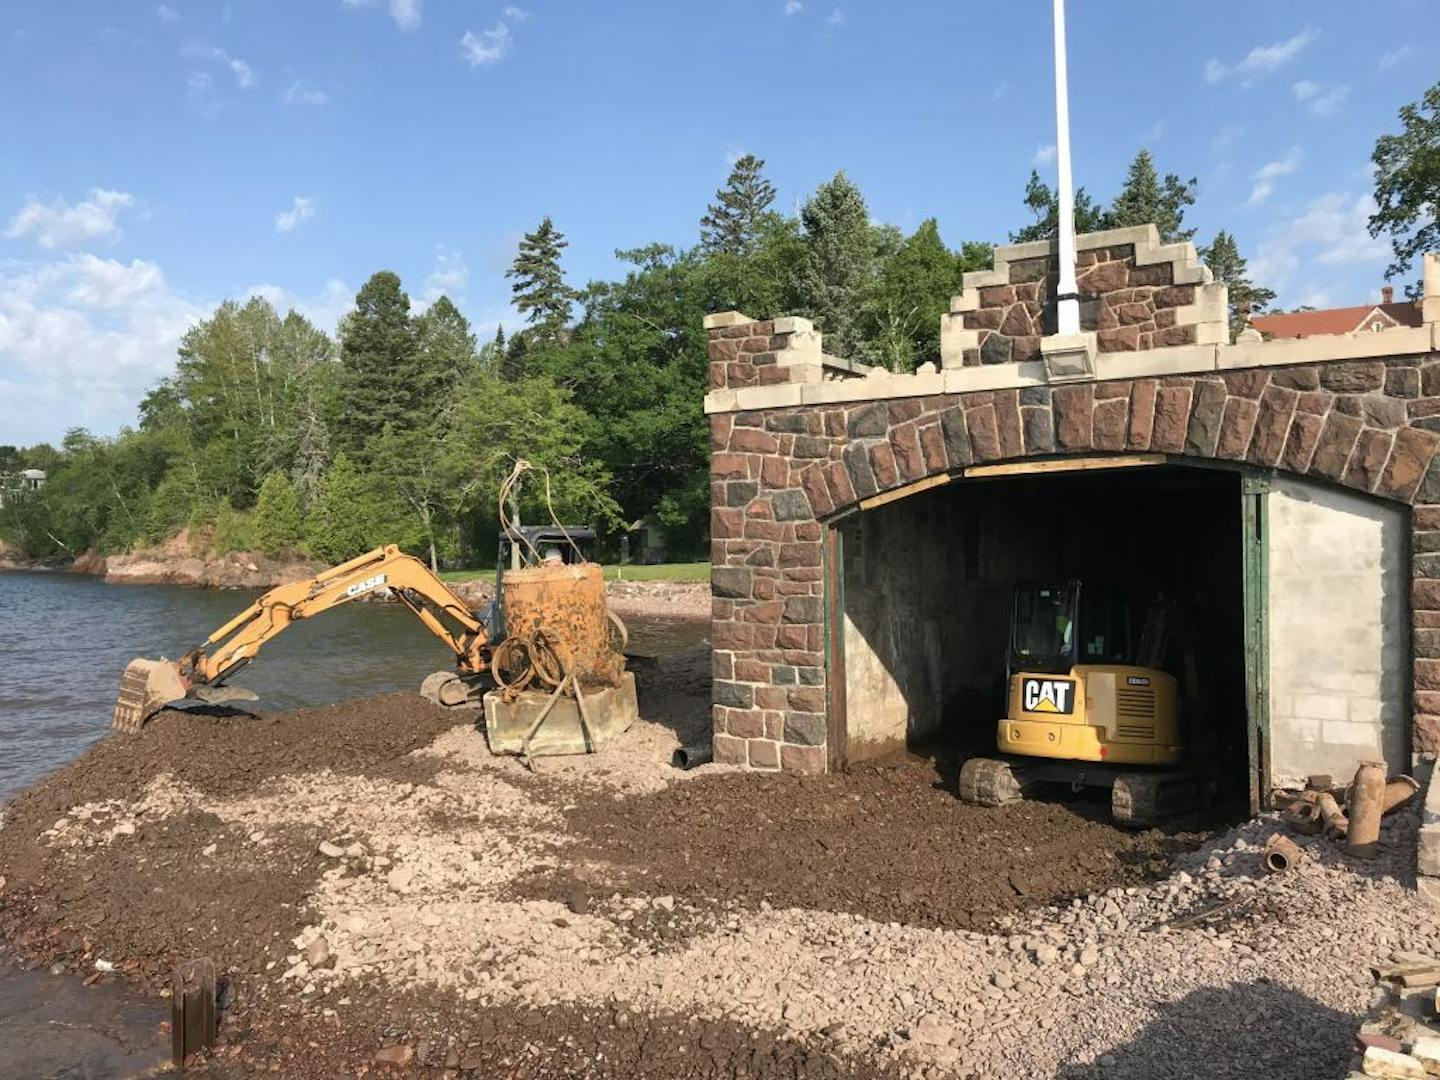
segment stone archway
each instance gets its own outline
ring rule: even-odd
[[[1413,507],[1414,741],[1418,749],[1440,749],[1440,467],[1435,460],[1440,399],[1422,395],[1431,385],[1440,392],[1440,359],[1434,353],[1320,363],[1263,364],[1232,370],[1147,375],[1052,386],[1010,367],[1008,386],[951,393],[892,393],[900,378],[884,378],[885,398],[866,399],[859,394],[871,380],[789,387],[786,354],[801,323],[738,319],[711,328],[712,379],[718,366],[726,385],[760,387],[754,409],[735,403],[711,416],[715,708],[716,758],[755,767],[822,772],[827,766],[827,714],[834,691],[826,676],[825,559],[827,524],[871,499],[900,493],[973,466],[1065,455],[1160,453],[1274,469]],[[943,389],[943,380],[912,375],[914,390]],[[761,401],[767,389],[798,392]]]

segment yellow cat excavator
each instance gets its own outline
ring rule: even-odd
[[[1138,645],[1132,650],[1127,600],[1119,590],[1072,581],[1021,584],[1015,591],[1007,666],[1007,712],[996,724],[996,744],[1003,757],[973,757],[963,762],[958,789],[964,801],[994,807],[1022,800],[1027,790],[1044,783],[1110,788],[1112,816],[1117,823],[1141,827],[1170,814],[1196,806],[1204,794],[1200,778],[1184,764],[1192,747],[1182,735],[1177,678],[1161,669],[1171,631],[1172,614],[1163,599],[1150,604]]]

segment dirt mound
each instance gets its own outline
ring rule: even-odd
[[[1127,832],[1110,825],[1105,807],[1034,802],[994,810],[965,804],[938,783],[930,763],[908,758],[890,767],[867,767],[848,774],[807,777],[753,774],[709,777],[621,803],[587,794],[575,798],[568,829],[585,837],[587,857],[607,867],[621,888],[756,906],[795,907],[861,915],[878,921],[960,929],[987,930],[997,915],[1108,887],[1134,884],[1166,873],[1171,855],[1200,843],[1206,833]],[[529,882],[532,894],[561,898],[574,888],[563,873]]]

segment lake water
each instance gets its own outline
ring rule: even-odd
[[[109,585],[94,577],[71,573],[0,573],[0,800],[70,759],[107,732],[122,669],[135,656],[176,658],[249,604],[257,591],[217,591],[169,586]],[[255,707],[274,710],[312,706],[399,689],[417,688],[426,674],[452,666],[451,653],[399,604],[353,603],[293,626],[269,643],[235,681],[261,695]],[[658,655],[698,643],[709,628],[703,621],[626,618],[632,651]]]

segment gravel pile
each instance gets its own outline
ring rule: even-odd
[[[1373,985],[1367,966],[1395,950],[1440,951],[1440,922],[1403,884],[1416,815],[1402,812],[1386,822],[1382,858],[1356,863],[1323,838],[1301,839],[1307,858],[1285,875],[1264,875],[1260,849],[1278,823],[1272,816],[1246,824],[1199,851],[1177,857],[1168,878],[1004,917],[994,933],[934,929],[803,909],[720,909],[682,897],[605,893],[603,867],[589,866],[590,884],[569,903],[514,899],[508,886],[538,865],[588,865],[564,829],[563,787],[528,781],[513,762],[470,757],[457,730],[428,751],[446,762],[429,785],[321,772],[286,778],[249,797],[216,801],[162,776],[132,805],[78,806],[43,842],[60,846],[129,843],[116,822],[149,822],[202,805],[228,832],[201,859],[258,860],[275,833],[325,829],[317,854],[326,863],[309,901],[310,924],[291,941],[275,942],[256,974],[334,1012],[357,986],[440,987],[486,1005],[590,1007],[620,1002],[636,1009],[778,1031],[798,1040],[913,1067],[918,1076],[1201,1077],[1315,1077],[1341,1075]],[[621,796],[651,785],[607,774],[594,780]]]

